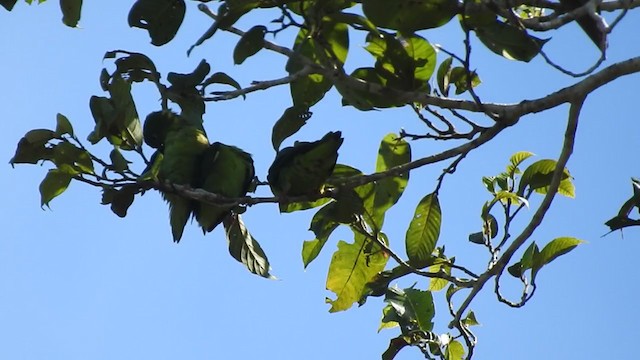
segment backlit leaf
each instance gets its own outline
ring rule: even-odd
[[[72,177],[69,173],[59,169],[50,169],[47,174],[41,183],[39,189],[41,196],[41,206],[45,206],[49,207],[50,201],[64,192],[67,188],[70,182]]]
[[[416,209],[406,234],[405,246],[410,263],[417,268],[421,268],[427,266],[430,260],[440,234],[441,216],[441,211],[437,194],[433,193],[426,196],[421,200]]]
[[[338,242],[338,250],[333,254],[328,273],[326,285],[327,289],[336,294],[336,300],[327,299],[327,302],[331,304],[330,312],[336,312],[349,309],[353,304],[359,300],[364,290],[367,283],[376,276],[376,274],[383,270],[388,260],[388,256],[376,245],[369,242],[362,234],[355,232],[354,243],[350,244],[343,241]]]

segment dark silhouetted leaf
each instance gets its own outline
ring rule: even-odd
[[[11,11],[16,3],[18,1],[16,0],[0,0],[0,5],[4,7],[7,11]]]
[[[254,55],[263,48],[264,43],[264,39],[267,29],[264,25],[257,25],[248,30],[237,43],[233,53],[234,64],[238,65],[243,63],[248,58]]]
[[[451,20],[458,12],[458,2],[455,0],[396,0],[392,1],[382,0],[363,0],[362,3],[364,14],[375,24],[381,27],[398,30],[402,33],[408,34],[418,30],[434,28],[442,26]]]
[[[287,138],[296,133],[301,127],[305,125],[307,120],[309,120],[312,114],[307,106],[292,106],[285,110],[284,114],[281,116],[275,124],[272,131],[272,143],[274,150],[278,151],[282,142]]]
[[[508,59],[528,62],[538,54],[543,46],[548,41],[531,36],[524,30],[506,23],[497,20],[491,24],[476,28],[475,31],[478,37],[486,47],[495,53]]]
[[[79,20],[80,20],[82,4],[82,0],[60,0],[60,7],[63,14],[62,20],[64,24],[70,27],[76,27]]]
[[[48,160],[52,157],[52,152],[51,148],[46,147],[47,142],[56,137],[56,133],[50,130],[44,129],[36,129],[30,131],[19,141],[14,155],[10,162],[11,165],[22,163],[35,164],[42,160]]]
[[[67,117],[62,114],[58,113],[56,118],[57,122],[56,126],[56,130],[55,132],[58,137],[65,134],[68,134],[72,136],[74,135],[72,124],[70,122]]]
[[[183,21],[186,10],[186,6],[184,0],[137,0],[130,10],[128,17],[129,26],[136,27],[147,30],[151,39],[151,43],[156,46],[161,46],[167,43],[173,39]]]

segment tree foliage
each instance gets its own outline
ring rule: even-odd
[[[571,154],[583,103],[590,93],[617,78],[640,71],[640,57],[602,67],[607,49],[607,37],[626,13],[640,2],[537,1],[397,0],[222,0],[214,13],[205,0],[187,3],[183,0],[136,0],[128,14],[128,25],[147,32],[152,44],[159,47],[172,41],[182,24],[187,11],[198,11],[211,18],[212,24],[186,53],[192,53],[220,30],[239,36],[231,57],[238,66],[262,51],[272,51],[287,58],[283,77],[242,86],[229,74],[212,71],[205,59],[190,73],[161,72],[146,54],[125,50],[107,50],[103,58],[113,63],[116,70],[101,69],[100,84],[105,93],[88,100],[96,127],[85,139],[92,145],[107,141],[113,148],[108,159],[96,157],[65,116],[57,114],[55,129],[32,129],[19,141],[11,164],[51,164],[39,188],[43,207],[65,192],[73,180],[102,190],[102,200],[117,216],[126,217],[128,208],[146,191],[161,191],[170,204],[175,241],[179,240],[187,219],[194,213],[205,233],[223,223],[231,256],[253,273],[266,278],[272,277],[267,256],[240,216],[253,205],[277,204],[282,213],[313,209],[310,228],[316,238],[303,242],[302,257],[305,267],[315,260],[337,227],[349,228],[354,239],[339,242],[328,267],[326,288],[335,294],[328,300],[331,312],[344,311],[356,304],[364,305],[369,297],[385,297],[380,328],[398,327],[399,331],[381,357],[390,360],[405,347],[416,347],[428,358],[471,359],[477,341],[472,328],[479,323],[470,305],[486,283],[494,280],[496,299],[510,306],[521,307],[534,295],[538,271],[583,242],[567,235],[538,244],[530,238],[557,195],[576,196],[571,174],[565,166]],[[442,183],[473,150],[482,146],[525,116],[569,104],[564,141],[558,159],[536,159],[530,151],[511,154],[502,173],[482,178],[488,198],[478,209],[482,226],[467,239],[487,251],[489,258],[486,268],[477,272],[458,262],[440,241],[443,214],[439,198]],[[368,174],[340,161],[339,150],[344,140],[338,128],[313,142],[299,142],[281,150],[282,141],[292,137],[312,119],[312,109],[333,88],[342,96],[342,105],[366,111],[408,106],[427,127],[425,134],[391,133],[381,139],[373,174]],[[271,141],[277,153],[268,174],[254,174],[252,159],[240,148],[216,142],[210,146],[206,134],[206,103],[238,98],[281,85],[290,86],[291,104],[273,124]],[[577,79],[574,84],[542,97],[512,104],[484,103],[474,89],[481,85],[481,69],[472,69],[472,35],[497,56],[525,63],[542,56],[550,66]],[[413,172],[443,161],[447,166],[416,206],[404,239],[406,259],[397,251],[399,239],[391,239],[384,233],[386,213],[402,196]],[[567,26],[576,20],[601,57],[590,69],[576,74],[553,62],[545,50],[545,32]],[[425,30],[441,27],[458,21],[464,50],[460,55],[425,39]],[[159,108],[142,122],[131,88],[145,81],[154,84],[161,100]],[[607,224],[613,230],[640,225],[640,220],[629,217],[635,208],[640,211],[640,181],[632,179],[633,195]],[[434,332],[434,296],[444,296],[449,305],[450,333]],[[352,69],[345,65],[356,36],[365,39],[371,62]],[[81,18],[82,0],[60,0],[64,25],[76,27]],[[436,140],[453,143],[446,151],[427,156],[413,153],[410,142]],[[521,297],[514,300],[502,295],[499,285],[505,272],[522,283]],[[243,31],[234,25],[247,14],[260,13],[262,21]],[[273,40],[281,31],[297,33],[293,44],[278,45]],[[395,284],[399,278],[430,279],[426,286],[421,282],[404,289]],[[275,196],[244,195],[269,187]],[[606,11],[616,15],[610,26],[599,14]],[[0,1],[4,9],[11,10],[18,0]],[[209,90],[212,85],[227,86],[233,90]],[[170,113],[177,106],[180,114]]]

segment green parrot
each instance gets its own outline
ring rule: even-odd
[[[269,169],[267,179],[274,195],[279,196],[297,196],[318,194],[326,180],[332,173],[337,161],[338,151],[343,141],[340,131],[327,133],[322,139],[314,142],[296,142],[293,147],[289,147],[279,151],[273,163]]]
[[[241,197],[246,194],[255,174],[254,164],[251,155],[236,147],[215,142],[203,153],[200,161],[198,179],[195,186],[207,191],[227,197]],[[211,232],[232,210],[228,207],[223,207],[202,203],[197,203],[194,213],[197,222],[202,228],[204,233]]]
[[[158,149],[163,155],[163,159],[159,166],[158,177],[161,181],[168,181],[174,184],[187,185],[192,186],[197,173],[201,154],[209,147],[209,142],[204,132],[199,128],[190,124],[180,116],[169,111],[162,111],[149,114],[145,121],[143,130],[144,140],[150,147]],[[173,241],[180,242],[186,224],[193,212],[195,205],[194,201],[171,193],[163,193],[163,198],[169,203],[170,211],[170,224],[172,229]]]

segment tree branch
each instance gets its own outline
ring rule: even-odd
[[[573,147],[581,108],[584,101],[585,97],[576,96],[571,99],[571,104],[567,126],[565,133],[563,147],[554,171],[552,179],[546,194],[538,208],[529,223],[522,232],[507,249],[494,266],[482,274],[472,289],[459,308],[454,319],[451,322],[450,327],[459,322],[464,312],[489,279],[503,271],[513,255],[529,238],[542,221],[552,202],[558,190],[567,162],[573,151]]]

